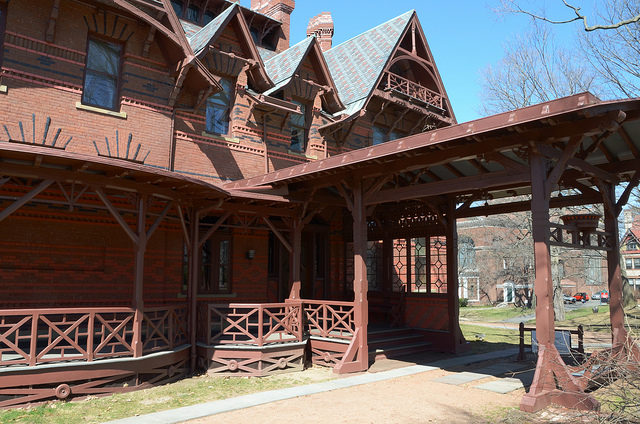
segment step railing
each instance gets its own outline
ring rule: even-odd
[[[305,325],[310,335],[328,338],[334,338],[352,340],[355,330],[354,302],[325,301],[319,300],[303,300]]]

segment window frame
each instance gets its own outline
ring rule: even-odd
[[[231,115],[231,111],[234,105],[234,100],[236,89],[236,84],[235,80],[221,76],[219,83],[223,88],[223,90],[208,97],[205,103],[205,129],[206,133],[215,135],[224,136],[228,135],[230,133]],[[224,111],[224,115],[226,119],[226,132],[219,132],[215,131],[215,124],[214,122],[210,128],[209,115],[209,110],[210,104],[216,104],[211,101],[218,93],[225,93],[224,86],[225,82],[229,84],[228,102]]]
[[[633,269],[633,259],[631,258],[625,258],[625,269],[630,270],[628,269]]]
[[[122,71],[124,60],[125,46],[125,42],[116,40],[93,33],[89,33],[87,37],[85,63],[83,73],[83,82],[81,99],[80,104],[101,109],[119,112],[121,108],[122,75]],[[91,103],[85,100],[85,96],[88,71],[95,72],[105,75],[109,75],[98,71],[90,70],[88,69],[90,41],[93,39],[105,43],[120,46],[120,52],[118,60],[118,65],[116,80],[116,89],[114,90],[113,107],[108,107],[103,105]]]
[[[293,123],[293,117],[298,114],[292,114],[289,118],[289,143],[288,150],[292,152],[301,154],[305,154],[307,150],[309,138],[309,128],[308,128],[310,113],[310,108],[308,103],[300,99],[291,99],[291,103],[295,104],[304,108],[303,113],[299,115],[301,115],[303,119],[303,126],[295,125]],[[301,148],[298,150],[292,148],[293,130],[294,128],[298,129],[302,129],[302,137]]]
[[[231,234],[221,234],[213,236],[208,240],[203,245],[199,252],[199,266],[200,274],[198,280],[198,295],[208,295],[231,294],[233,286],[233,238]],[[220,245],[224,242],[228,242],[228,254],[229,254],[227,266],[228,286],[222,290],[220,287],[220,270],[221,266]],[[204,263],[204,252],[208,247],[210,252],[210,259],[208,263]],[[204,280],[208,277],[208,281]],[[208,274],[206,271],[208,267]]]

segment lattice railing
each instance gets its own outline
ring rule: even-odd
[[[394,90],[414,98],[418,99],[442,109],[443,105],[443,98],[440,94],[417,83],[409,80],[391,72],[387,72],[385,78],[385,90]]]
[[[267,344],[289,342],[302,341],[302,305],[298,303],[275,303],[271,304],[207,304],[207,314],[208,330],[203,341],[208,345],[221,344],[237,344],[263,346]]]
[[[0,310],[0,366],[19,365],[35,366],[39,364],[66,361],[91,361],[99,359],[133,356],[135,310],[131,308],[57,308],[45,309]],[[149,308],[144,311],[141,335],[144,353],[171,349],[188,342],[186,306],[167,306],[155,308]]]
[[[174,348],[188,342],[187,320],[188,312],[186,305],[173,306],[153,308],[145,308],[142,329],[143,352],[146,353],[165,350]]]
[[[73,308],[69,309],[0,310],[0,366],[21,364],[32,366],[43,363],[72,360],[80,360],[91,361],[95,359],[132,355],[133,325],[134,310],[127,308],[112,308],[90,309]]]
[[[308,330],[310,335],[331,338],[351,339],[356,329],[355,325],[354,308],[353,302],[324,301],[314,300],[303,300],[305,324]]]

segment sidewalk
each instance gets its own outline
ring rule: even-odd
[[[348,377],[340,378],[326,382],[257,393],[211,402],[112,421],[105,424],[163,424],[178,423],[222,413],[293,398],[326,392],[393,379],[445,368],[456,367],[517,355],[518,349],[505,350],[474,355],[468,355],[441,360],[425,365],[415,365],[374,373],[364,373]]]

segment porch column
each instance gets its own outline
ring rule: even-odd
[[[353,218],[354,272],[354,279],[353,283],[354,295],[354,315],[356,328],[360,331],[360,335],[358,347],[358,355],[356,361],[360,370],[363,371],[368,369],[368,342],[367,337],[368,315],[368,287],[366,263],[367,243],[367,229],[366,210],[364,202],[362,185],[360,180],[356,179],[353,186],[353,203],[352,214]]]
[[[302,234],[303,223],[301,218],[294,218],[292,223],[291,244],[291,248],[289,257],[290,259],[290,282],[291,286],[289,299],[300,299],[301,295],[301,264]]]
[[[465,346],[465,340],[459,325],[459,297],[458,288],[459,284],[458,277],[458,243],[456,215],[455,217],[456,207],[455,198],[448,199],[447,210],[446,242],[447,264],[447,272],[448,306],[449,320],[448,327],[450,335],[451,347],[451,352],[460,352]]]
[[[546,189],[547,163],[539,154],[532,152],[530,156],[532,196],[531,200],[532,232],[534,244],[535,275],[534,292],[536,299],[536,336],[538,343],[538,360],[534,379],[529,391],[524,397],[521,404],[522,409],[529,411],[535,411],[547,406],[550,402],[549,396],[551,391],[555,389],[556,385],[548,363],[550,351],[555,351],[555,326],[552,294],[553,294],[549,240],[550,236],[549,219],[549,200]]]
[[[199,276],[199,261],[200,253],[199,228],[200,212],[193,208],[191,214],[190,224],[189,270],[188,288],[189,306],[189,316],[190,338],[191,349],[190,352],[190,368],[192,373],[195,371],[197,355],[197,296]]]
[[[134,357],[141,357],[143,352],[142,329],[142,324],[144,317],[143,285],[144,281],[144,259],[147,243],[146,216],[147,197],[142,195],[138,195],[137,238],[135,245],[134,282],[133,308],[135,311],[134,317],[133,338],[133,345]]]
[[[605,231],[610,234],[611,247],[607,252],[607,260],[608,282],[610,310],[610,318],[612,333],[612,344],[614,348],[623,346],[627,340],[627,333],[624,327],[624,317],[622,291],[622,277],[620,259],[619,235],[616,211],[612,207],[616,205],[615,188],[614,184],[607,184],[602,191],[602,195],[609,197],[604,202],[604,217]]]

